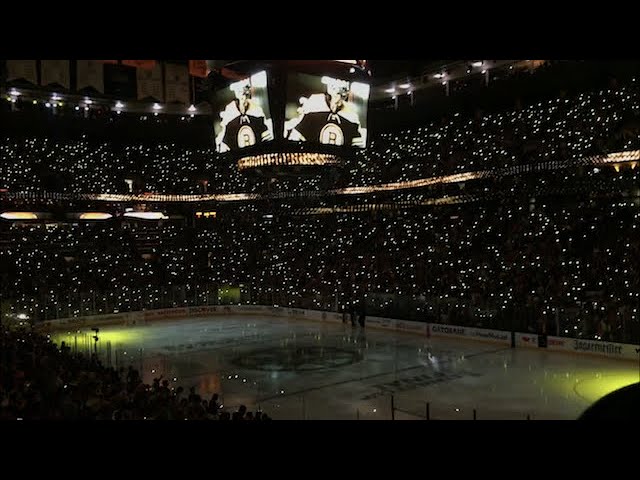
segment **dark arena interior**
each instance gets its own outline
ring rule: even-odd
[[[467,59],[410,61],[351,60],[0,60],[0,419],[205,420],[564,420],[600,418],[639,418],[640,321],[640,61],[516,60]]]

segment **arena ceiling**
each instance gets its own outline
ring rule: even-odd
[[[366,61],[366,67],[371,73],[370,81],[371,87],[370,101],[377,101],[387,99],[397,94],[407,93],[435,86],[472,74],[482,74],[491,69],[507,67],[522,61],[518,60],[493,60],[471,59],[458,60],[452,59],[409,59],[395,60],[374,59]],[[247,65],[251,61],[241,60],[207,60],[221,66],[228,65]],[[316,63],[315,59],[308,63]],[[306,61],[295,61],[298,62],[307,63]],[[318,63],[324,62],[318,59]],[[323,61],[329,63],[334,61]]]
[[[412,60],[368,60],[372,73],[373,83],[376,84],[396,78],[407,76],[413,77],[421,75],[425,71],[441,68],[452,62],[456,62],[456,60]]]
[[[425,80],[438,72],[446,71],[453,75],[455,71],[465,71],[472,60],[446,60],[424,59],[410,59],[394,60],[375,59],[366,61],[367,68],[371,73],[370,82],[372,86],[371,101],[389,97],[389,88],[395,85],[410,84],[412,90],[422,89],[432,83]],[[230,65],[237,66],[249,61],[237,60],[207,60],[210,65],[216,64],[221,67]]]
[[[377,60],[367,60],[367,63],[372,73],[372,83],[374,84],[398,77],[408,76],[412,77],[421,75],[424,71],[428,71],[444,67],[455,62],[463,62],[463,60],[427,60],[423,59],[401,60],[388,60],[381,59]],[[213,61],[222,65],[235,62],[231,60],[219,60]],[[186,61],[166,60],[171,63],[178,62],[184,62]]]

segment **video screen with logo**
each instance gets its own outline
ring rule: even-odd
[[[365,148],[367,140],[367,110],[370,88],[368,84],[325,76],[318,76],[299,73],[293,73],[288,76],[284,131],[284,138],[293,141],[306,142],[329,145],[357,147]]]
[[[216,151],[220,153],[235,151],[273,140],[274,135],[267,88],[267,74],[264,70],[246,78],[232,83],[227,87],[216,92],[214,107],[214,126]]]

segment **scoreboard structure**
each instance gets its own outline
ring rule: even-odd
[[[370,72],[366,67],[366,61],[350,60],[278,61],[246,61],[208,61],[211,88],[209,98],[212,108],[216,152],[237,160],[240,171],[276,167],[281,170],[291,167],[314,167],[339,164],[344,157],[366,147],[368,138],[367,113],[370,88],[369,81]]]

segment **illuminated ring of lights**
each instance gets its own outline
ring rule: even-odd
[[[332,165],[338,163],[339,159],[336,155],[319,153],[297,152],[277,152],[251,156],[246,157],[239,159],[237,165],[239,170],[269,166],[315,166]]]
[[[261,349],[239,355],[230,361],[236,366],[255,370],[272,371],[296,371],[301,372],[322,370],[332,368],[345,367],[361,361],[363,357],[358,351],[341,349],[336,347],[312,345],[304,346],[295,346],[290,346]]]

